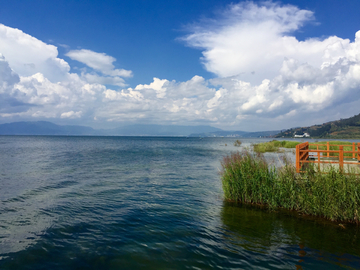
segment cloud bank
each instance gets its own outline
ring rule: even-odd
[[[58,56],[57,48],[18,30],[0,24],[0,106],[0,119],[11,121],[17,117],[29,119],[76,119],[89,123],[106,122],[117,123],[125,121],[161,123],[195,124],[204,123],[229,129],[256,130],[266,130],[313,124],[359,113],[358,105],[360,100],[360,31],[356,32],[354,41],[334,36],[323,39],[311,38],[304,41],[297,40],[292,34],[314,18],[313,12],[292,6],[268,2],[256,4],[251,1],[231,5],[215,19],[202,21],[192,26],[188,35],[182,38],[188,46],[202,50],[203,56],[202,61],[206,70],[215,74],[216,78],[208,80],[196,75],[188,81],[180,82],[154,77],[153,81],[126,88],[125,80],[132,75],[132,71],[114,68],[116,59],[106,54],[83,49],[69,51],[66,56],[87,65],[87,69],[79,74],[71,73],[69,64]]]

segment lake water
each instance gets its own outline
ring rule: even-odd
[[[240,148],[233,146],[235,138],[203,138],[89,137],[0,136],[0,269],[317,269],[360,269],[360,229],[355,225],[345,224],[345,229],[335,223],[284,211],[270,212],[259,208],[224,202],[219,172],[222,157]],[[252,142],[261,140],[242,139],[242,148],[249,147]],[[267,154],[275,164],[281,161],[276,154]]]

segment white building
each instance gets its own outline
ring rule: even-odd
[[[296,138],[299,138],[310,137],[310,134],[309,134],[305,132],[303,135],[295,135],[294,133],[294,137]]]

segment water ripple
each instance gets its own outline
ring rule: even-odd
[[[334,269],[341,267],[352,269],[360,268],[360,259],[358,227],[348,225],[346,231],[330,222],[314,219],[305,219],[288,212],[270,212],[257,208],[223,202],[221,184],[218,173],[221,157],[238,148],[231,147],[234,139],[161,138],[77,137],[0,137],[0,269],[7,269],[211,269],[315,269],[319,268]],[[251,142],[244,142],[245,147]]]

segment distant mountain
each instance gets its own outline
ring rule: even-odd
[[[193,133],[211,132],[222,131],[220,129],[209,126],[187,126],[171,125],[167,126],[163,125],[130,125],[114,129],[96,130],[90,127],[70,125],[61,126],[47,121],[39,121],[37,122],[17,122],[0,125],[0,135],[97,135],[108,136],[106,135],[115,136],[187,136]]]
[[[94,135],[98,132],[90,127],[80,126],[70,126],[72,125],[61,126],[45,121],[39,121],[37,122],[18,122],[3,124],[0,125],[0,135]]]
[[[344,139],[347,138],[360,138],[360,114],[351,117],[346,119],[342,119],[321,124],[322,125],[315,125],[308,127],[292,128],[279,133],[275,137],[279,138],[280,137],[292,137],[295,135],[301,135],[306,132],[312,137],[321,138],[335,138],[333,139],[340,138]]]
[[[107,130],[113,135],[130,136],[188,136],[193,133],[212,132],[221,131],[221,129],[209,126],[192,126],[170,125],[145,125],[137,124],[135,125],[130,125],[111,130]]]
[[[90,127],[73,125],[59,125],[45,121],[38,121],[36,122],[16,122],[4,124],[0,124],[0,135],[66,135],[71,136],[82,135],[105,136],[181,136],[204,137],[270,137],[280,132],[278,131],[249,132],[241,131],[225,131],[218,128],[203,125],[195,126],[171,125],[159,125],[141,124],[129,125],[113,129],[107,129],[97,130]]]
[[[250,138],[269,137],[273,136],[279,133],[280,131],[281,130],[271,131],[263,131],[255,132],[235,131],[225,131],[220,131],[202,133],[192,134],[189,136],[194,137],[235,137]]]
[[[264,131],[254,132],[250,132],[244,135],[246,136],[243,137],[250,137],[254,138],[257,137],[255,138],[264,137],[271,137],[279,133],[280,132],[282,131],[280,130],[274,130],[272,131]]]
[[[241,131],[225,131],[221,130],[221,131],[208,132],[194,133],[190,134],[190,137],[241,137],[249,132]]]

